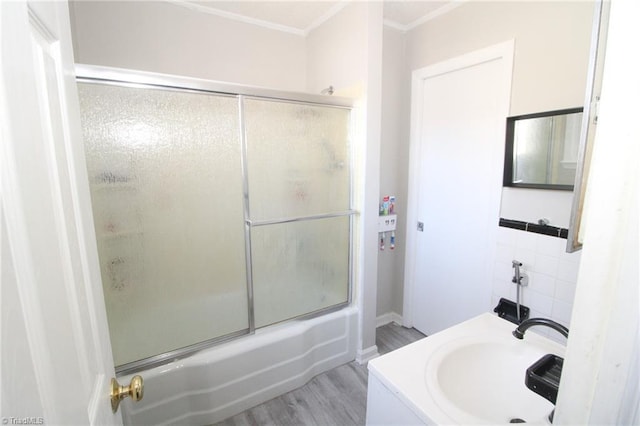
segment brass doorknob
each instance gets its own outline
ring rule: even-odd
[[[117,412],[120,402],[129,395],[134,402],[140,401],[143,397],[144,382],[142,376],[136,375],[131,380],[130,384],[127,386],[121,386],[115,378],[111,378],[111,402],[113,413]]]

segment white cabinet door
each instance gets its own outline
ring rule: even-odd
[[[109,397],[109,382],[114,373],[95,239],[84,156],[80,132],[78,106],[74,73],[68,7],[65,2],[2,1],[0,5],[0,35],[1,51],[0,98],[2,198],[2,371],[2,415],[4,423],[57,424],[122,424],[121,414],[112,414]]]

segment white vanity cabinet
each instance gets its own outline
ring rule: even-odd
[[[368,382],[366,425],[422,425],[426,424],[399,398],[397,393],[387,388],[377,376],[370,371]]]

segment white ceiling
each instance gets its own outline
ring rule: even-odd
[[[202,0],[168,0],[174,3],[179,4],[204,12],[298,34],[305,35],[314,28],[320,25],[347,5],[349,0],[336,1],[332,0],[311,1],[303,0],[275,1],[268,0],[232,1]],[[442,1],[430,0],[384,0],[384,20],[385,24],[401,30],[406,31],[434,16],[441,14],[460,4],[460,0],[455,2],[451,0]]]

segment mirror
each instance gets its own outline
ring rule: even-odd
[[[579,147],[582,119],[582,108],[568,109],[516,116],[507,118],[505,160],[503,185],[509,187],[566,190],[573,190]]]

